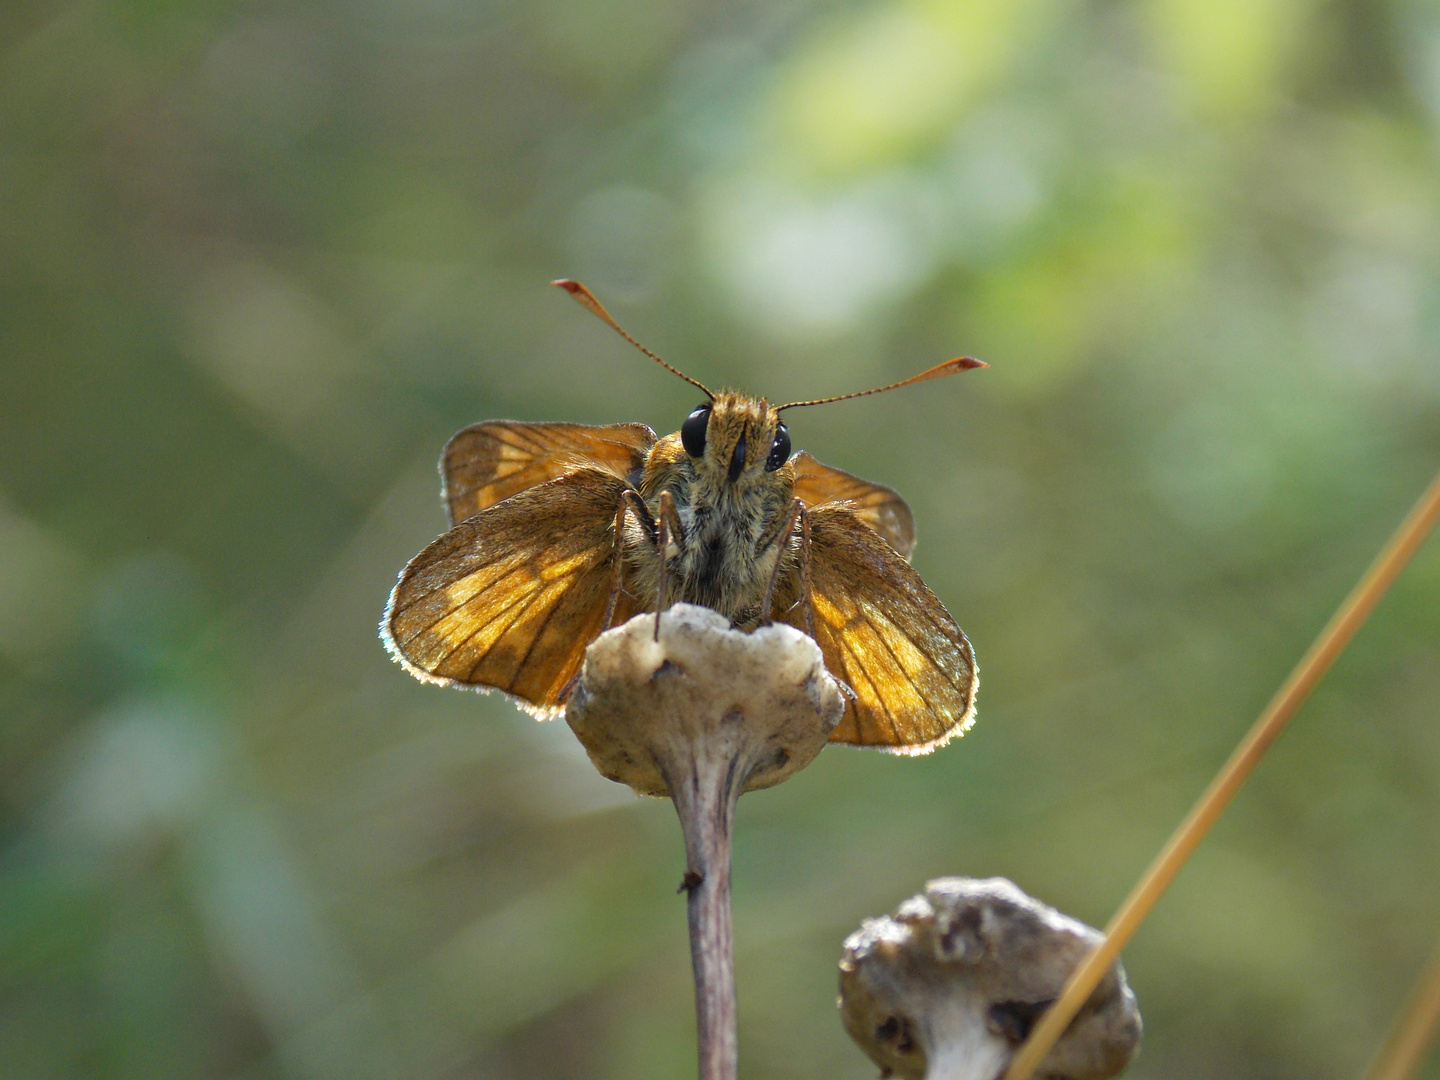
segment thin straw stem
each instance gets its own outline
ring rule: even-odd
[[[1277,737],[1344,649],[1440,518],[1440,477],[1438,473],[1369,569],[1349,595],[1139,881],[1106,928],[1106,938],[1074,971],[1057,1001],[1034,1028],[1007,1072],[1003,1080],[1028,1080],[1112,964]]]
[[[1440,1024],[1440,946],[1438,946],[1428,966],[1412,991],[1404,1011],[1367,1074],[1367,1080],[1409,1080],[1423,1062]]]

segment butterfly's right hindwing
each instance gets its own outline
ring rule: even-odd
[[[502,690],[538,715],[554,715],[564,706],[560,695],[580,667],[586,647],[601,631],[611,587],[615,547],[614,522],[627,481],[599,468],[583,468],[518,492],[466,518],[427,547],[405,567],[391,595],[381,630],[387,647],[411,673],[428,681]],[[617,619],[628,614],[624,595]]]

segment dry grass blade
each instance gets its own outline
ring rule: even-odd
[[[1414,988],[1403,1012],[1367,1075],[1366,1080],[1409,1080],[1423,1062],[1440,1024],[1440,945]]]
[[[1343,650],[1426,538],[1440,516],[1440,477],[1439,473],[1277,693],[1207,789],[1166,844],[1106,928],[1106,939],[1077,968],[1057,1001],[1031,1033],[1003,1080],[1028,1080],[1085,1001],[1266,752]]]

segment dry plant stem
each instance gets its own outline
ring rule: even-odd
[[[1074,971],[1058,1000],[1037,1025],[1005,1075],[1004,1080],[1028,1080],[1106,972],[1282,730],[1346,646],[1426,538],[1440,516],[1440,477],[1439,473],[1283,685],[1140,880],[1106,928],[1106,938]]]
[[[731,831],[740,788],[732,760],[696,760],[689,775],[671,778],[671,792],[682,827],[687,857],[687,869],[682,887],[688,894],[687,905],[696,1004],[699,1075],[702,1080],[733,1080],[738,1070],[737,1011],[733,953],[731,890]]]
[[[1413,990],[1401,1018],[1395,1026],[1367,1075],[1367,1080],[1409,1080],[1421,1065],[1440,1025],[1440,947],[1438,945],[1430,963]]]

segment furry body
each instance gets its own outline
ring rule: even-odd
[[[663,494],[674,507],[666,550],[664,607],[677,602],[697,603],[722,613],[739,626],[748,627],[761,620],[760,604],[783,551],[787,571],[797,558],[788,537],[783,544],[779,535],[794,498],[794,470],[789,461],[772,471],[764,467],[778,428],[778,414],[763,400],[732,392],[721,392],[711,406],[703,455],[694,459],[684,450],[679,433],[658,440],[648,454],[638,488],[652,520],[647,523],[627,514],[624,541],[624,586],[638,610],[653,610],[659,593],[661,569],[656,526],[665,514]],[[741,441],[738,475],[731,476]]]

